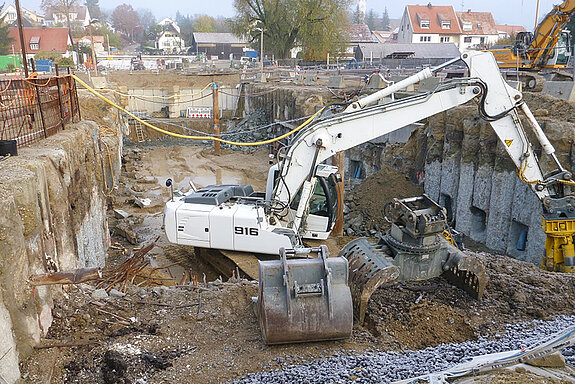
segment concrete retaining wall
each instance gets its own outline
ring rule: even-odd
[[[30,147],[19,149],[19,156],[0,161],[0,358],[0,377],[10,384],[19,378],[18,360],[27,356],[48,330],[52,321],[52,297],[60,292],[60,287],[31,287],[26,281],[31,274],[85,267],[104,266],[109,237],[106,215],[106,190],[113,186],[112,174],[118,175],[120,167],[120,140],[116,137],[108,137],[101,139],[107,146],[100,141],[97,124],[90,122],[81,122],[67,128],[62,132]]]
[[[456,229],[493,250],[536,264],[540,264],[544,251],[545,235],[541,227],[542,211],[541,204],[530,188],[519,180],[515,173],[515,167],[492,131],[488,123],[477,118],[475,109],[464,107],[443,113],[430,118],[425,134],[411,139],[423,141],[428,149],[423,167],[425,192],[445,206],[453,219]],[[548,119],[539,119],[547,135],[556,148],[558,156],[566,168],[571,168],[575,158],[572,139],[575,135],[575,125],[568,123],[562,123]],[[529,137],[537,152],[538,145],[535,138]],[[544,170],[549,161],[542,157],[541,162]]]

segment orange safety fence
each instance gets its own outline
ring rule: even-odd
[[[64,129],[67,124],[81,120],[75,79],[70,75],[38,79],[38,78],[0,80],[0,140],[16,140],[19,147],[24,146],[43,139]]]

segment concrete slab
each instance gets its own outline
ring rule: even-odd
[[[552,96],[569,101],[575,101],[575,82],[569,81],[547,81],[543,87],[542,93],[551,95]]]
[[[311,86],[316,85],[317,79],[317,75],[315,74],[306,74],[304,80],[304,85],[309,86]]]
[[[345,84],[343,76],[330,76],[328,80],[328,88],[336,89],[340,89],[345,88]]]
[[[441,83],[441,78],[437,77],[433,77],[425,79],[424,79],[419,82],[418,90],[421,92],[426,92],[431,91],[436,88],[435,87]]]
[[[370,77],[368,82],[366,86],[366,89],[379,89],[386,88],[388,85],[382,77],[378,74],[375,74]]]
[[[106,78],[103,76],[99,76],[97,77],[93,76],[92,79],[92,83],[95,89],[103,89],[108,87],[108,84]]]

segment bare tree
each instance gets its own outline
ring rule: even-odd
[[[73,8],[75,8],[78,4],[78,0],[41,0],[41,8],[47,13],[55,13],[64,14],[66,18],[66,24],[68,29],[70,41],[74,46],[74,41],[72,35],[72,28],[70,18],[70,14]],[[79,52],[79,48],[76,43],[76,52]]]
[[[140,19],[138,13],[134,10],[132,6],[127,4],[121,4],[115,8],[111,16],[112,24],[115,29],[123,33],[127,37],[134,42],[134,37],[135,35],[141,27],[140,24]]]

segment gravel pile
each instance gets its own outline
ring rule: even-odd
[[[312,361],[296,365],[284,365],[281,370],[275,370],[251,374],[234,383],[341,383],[345,382],[364,383],[388,383],[447,369],[465,361],[474,356],[518,349],[524,346],[530,346],[542,341],[573,324],[575,316],[559,316],[553,321],[536,321],[509,325],[504,335],[496,335],[491,338],[481,338],[476,341],[470,341],[457,344],[443,344],[433,348],[427,348],[419,351],[391,352],[382,352],[378,351],[359,355],[349,355],[345,354],[337,355],[321,361]],[[565,349],[563,354],[569,364],[575,364],[575,349]],[[284,363],[280,358],[276,363]]]

